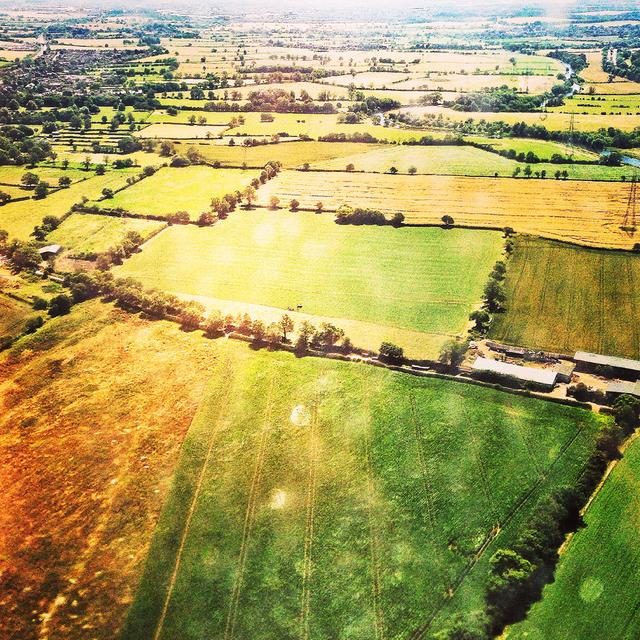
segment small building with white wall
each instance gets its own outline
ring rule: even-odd
[[[479,377],[502,378],[511,379],[537,388],[543,390],[552,390],[556,383],[558,375],[557,371],[551,369],[528,367],[482,357],[478,357],[473,364],[472,369],[474,373]]]

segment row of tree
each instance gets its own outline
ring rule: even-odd
[[[73,303],[77,303],[100,296],[115,302],[125,309],[134,312],[142,312],[154,319],[168,319],[179,322],[184,330],[203,330],[210,338],[235,333],[251,338],[256,345],[269,345],[273,347],[291,344],[291,335],[295,329],[295,323],[288,314],[283,314],[279,321],[268,324],[261,320],[252,319],[248,314],[223,316],[217,309],[206,316],[204,306],[196,302],[182,300],[171,294],[145,288],[136,280],[129,278],[115,278],[110,271],[94,271],[67,275],[66,282],[70,289]],[[317,327],[304,320],[298,327],[294,351],[301,355],[313,351],[336,351],[348,353],[354,348],[342,329],[325,321]]]
[[[345,225],[370,225],[383,226],[388,225],[396,227],[402,226],[405,217],[401,212],[396,212],[390,219],[382,211],[363,208],[352,208],[347,206],[343,206],[337,211],[335,219],[336,224]]]

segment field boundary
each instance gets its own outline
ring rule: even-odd
[[[306,519],[304,543],[301,606],[299,621],[300,625],[300,636],[302,640],[309,640],[310,634],[309,616],[310,612],[311,592],[310,584],[313,566],[311,557],[314,535],[315,502],[316,498],[317,480],[318,451],[317,434],[319,417],[318,403],[317,398],[313,405],[310,424],[308,449],[309,453],[309,463],[306,508]]]
[[[533,484],[530,489],[524,492],[507,513],[501,523],[497,523],[490,531],[485,540],[476,553],[469,564],[463,569],[455,581],[448,598],[442,598],[440,604],[425,623],[419,627],[409,636],[410,640],[421,640],[429,629],[438,615],[446,604],[447,600],[451,600],[463,584],[466,578],[470,574],[489,548],[499,535],[511,522],[521,510],[529,501],[533,495],[537,493],[545,482],[552,476],[551,472],[558,462],[572,446],[584,429],[579,426],[575,433],[561,448],[559,453],[548,466],[545,476],[537,479]]]
[[[268,440],[270,433],[273,408],[273,390],[275,374],[271,376],[267,395],[264,418],[248,496],[235,580],[229,609],[225,626],[224,639],[229,640],[234,636],[241,591],[243,584],[243,577],[248,551],[248,546],[254,523],[258,494],[267,448]]]
[[[367,410],[364,442],[366,465],[366,482],[368,498],[368,511],[371,565],[372,590],[375,636],[376,640],[386,640],[386,632],[384,616],[384,608],[382,604],[381,573],[381,568],[379,546],[379,532],[373,512],[373,503],[376,493],[375,477],[374,473],[371,443],[371,417],[369,399],[367,396],[366,405]]]
[[[183,529],[173,568],[165,596],[163,600],[163,606],[152,637],[155,640],[160,640],[169,606],[177,578],[183,553],[193,516],[195,512],[198,498],[203,485],[205,473],[208,466],[216,439],[217,429],[211,429],[209,436],[207,449],[197,479],[192,498]],[[220,403],[220,407],[214,424],[217,426],[226,407],[226,402],[231,394],[231,384],[228,383]],[[230,364],[227,358],[224,363],[224,367],[227,372],[231,372]]]

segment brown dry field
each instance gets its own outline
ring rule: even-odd
[[[595,51],[590,51],[584,52],[588,63],[587,67],[581,71],[579,75],[584,78],[587,82],[594,83],[600,83],[608,81],[609,74],[603,71],[602,66],[602,59],[600,49]],[[580,53],[577,49],[575,52]]]
[[[175,324],[149,322],[96,301],[76,306],[71,315],[49,321],[43,329],[0,356],[0,522],[0,638],[64,640],[114,639],[132,598],[183,439],[200,400],[213,357],[212,343],[181,332]]]
[[[517,231],[594,247],[631,248],[638,240],[620,230],[626,208],[629,186],[618,183],[559,181],[552,179],[475,178],[451,176],[418,176],[329,172],[285,171],[259,189],[258,204],[268,205],[270,196],[277,196],[284,207],[294,197],[303,208],[312,208],[321,200],[325,209],[334,210],[343,204],[381,210],[386,213],[403,212],[407,223],[424,224],[438,224],[444,214],[452,215],[457,225],[502,228],[509,225]]]

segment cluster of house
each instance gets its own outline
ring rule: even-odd
[[[472,368],[474,372],[481,374],[491,374],[496,376],[514,379],[545,391],[551,391],[558,382],[570,383],[574,371],[599,375],[615,381],[609,383],[606,389],[607,400],[613,401],[621,395],[626,394],[640,397],[640,361],[584,352],[578,352],[571,358],[572,362],[561,363],[549,368],[539,368],[524,366],[483,357],[478,357],[473,364]]]

